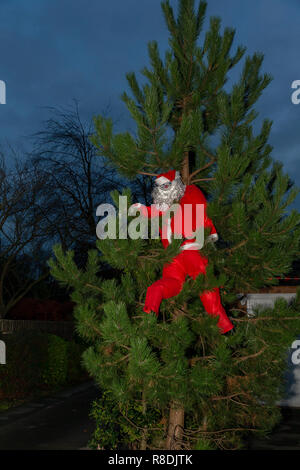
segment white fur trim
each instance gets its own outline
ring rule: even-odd
[[[169,208],[170,206],[169,205],[165,203],[160,203],[162,204],[155,204],[155,207],[157,211],[166,212]]]
[[[170,180],[163,176],[158,177],[160,178],[156,178],[155,182],[157,183],[155,184],[161,185],[166,183],[171,182]]]
[[[181,246],[180,249],[181,250],[187,250],[191,249],[194,250],[198,250],[202,248],[202,247],[199,243],[195,242],[190,242],[192,243],[187,243]]]
[[[172,242],[171,235],[172,234],[171,227],[171,220],[169,216],[167,223],[167,237],[168,241],[171,245]]]
[[[215,234],[212,234],[207,237],[208,241],[210,241],[214,242],[218,241],[219,238],[217,233],[213,233]]]

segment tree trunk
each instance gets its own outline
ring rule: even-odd
[[[184,152],[184,156],[182,164],[182,169],[181,173],[182,179],[184,184],[188,185],[189,183],[190,176],[189,171],[189,153],[190,152],[186,151]]]
[[[180,404],[175,402],[171,402],[170,407],[169,416],[168,431],[165,448],[167,450],[177,450],[181,448],[179,442],[182,438],[183,431],[184,427],[184,408]]]
[[[174,400],[170,402],[169,419],[167,436],[166,441],[165,449],[170,450],[175,450],[180,449],[180,441],[182,438],[184,427],[184,407],[179,403]],[[176,321],[183,315],[182,311],[175,309],[173,315],[172,321]],[[182,308],[186,309],[187,307],[185,302]],[[187,159],[188,157],[188,151],[187,153]]]
[[[146,450],[147,446],[147,427],[144,427],[143,431],[142,432],[142,438],[140,446],[140,450]],[[144,397],[144,391],[143,393],[142,403],[142,407],[143,415],[147,414],[146,413],[147,407],[146,401]]]
[[[0,304],[0,319],[4,319],[6,315],[7,311],[7,309],[6,309],[4,304],[1,301]]]
[[[144,428],[142,432],[142,438],[140,446],[140,450],[146,450],[147,448],[147,428]]]

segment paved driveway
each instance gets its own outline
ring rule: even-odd
[[[60,393],[54,397],[42,399],[32,403],[20,406],[2,413],[0,413],[0,450],[67,450],[86,449],[89,440],[94,428],[94,423],[89,417],[89,413],[92,401],[99,396],[99,390],[91,383],[87,383]]]
[[[91,382],[60,393],[54,397],[44,399],[0,413],[0,450],[67,450],[88,449],[87,445],[94,428],[94,422],[88,417],[92,401],[99,396],[99,391]],[[300,408],[283,408],[283,418],[281,422],[267,439],[253,439],[250,444],[250,450],[300,450]]]
[[[250,450],[300,450],[300,408],[282,408],[282,421],[278,425],[273,431],[268,438],[262,439],[253,439],[250,445]]]

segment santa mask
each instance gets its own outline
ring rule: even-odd
[[[157,207],[161,211],[165,211],[169,209],[172,204],[180,200],[184,194],[186,186],[182,182],[179,171],[171,170],[172,171],[158,175],[155,181],[155,185],[152,194],[153,202]]]

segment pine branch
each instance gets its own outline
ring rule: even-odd
[[[211,181],[216,179],[213,177],[210,178],[206,178],[196,179],[191,181],[190,184],[192,184],[202,181]]]
[[[146,172],[142,171],[138,171],[138,174],[143,175],[154,177],[155,177],[158,175],[155,173]]]
[[[237,318],[234,319],[235,322],[247,322],[254,323],[260,321],[275,321],[277,322],[283,320],[291,320],[295,321],[300,320],[300,318],[295,316],[293,317],[285,317],[278,316],[274,317],[267,317],[249,318],[245,319]]]
[[[212,165],[216,162],[216,159],[215,158],[213,159],[209,162],[207,164],[191,173],[190,178],[192,181],[192,178],[198,174],[200,172],[206,169]]]
[[[265,346],[262,347],[261,350],[253,354],[241,357],[236,360],[237,363],[242,362],[246,360],[254,358],[259,356],[269,347],[265,345]]]

